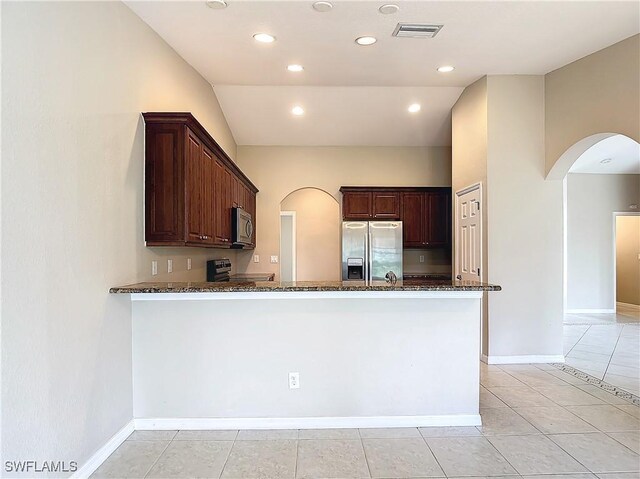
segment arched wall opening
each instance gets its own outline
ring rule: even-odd
[[[292,260],[295,270],[294,276],[296,281],[339,281],[341,273],[340,266],[340,230],[341,226],[340,207],[339,203],[334,196],[321,189],[313,187],[304,187],[291,192],[281,200],[280,205],[281,218],[286,218],[281,224],[281,268],[289,268]],[[294,213],[294,225],[295,235],[292,242],[289,236],[291,224],[289,219],[290,213]],[[285,277],[289,276],[281,270]]]
[[[640,145],[633,138],[613,133],[600,133],[580,140],[566,151],[558,160],[547,178],[563,181],[563,300],[565,313],[614,313],[616,308],[616,218],[622,215],[637,215],[640,201]]]

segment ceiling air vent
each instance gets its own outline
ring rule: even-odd
[[[424,24],[420,24],[398,23],[393,33],[393,36],[400,37],[427,38],[434,38],[444,25]]]

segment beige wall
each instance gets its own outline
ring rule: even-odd
[[[614,272],[614,212],[635,211],[628,206],[640,203],[640,175],[612,175],[576,174],[570,173],[567,178],[567,310],[611,310],[615,309]]]
[[[487,234],[487,160],[488,125],[487,98],[487,77],[483,77],[466,88],[454,106],[452,112],[452,182],[454,211],[455,209],[455,192],[477,183],[481,183],[483,190],[481,210],[484,214],[482,220],[482,252],[481,275],[482,281],[487,282],[488,275]],[[484,294],[482,319],[483,323],[482,353],[487,355],[488,347],[488,306],[490,299],[489,294]]]
[[[253,254],[260,254],[261,263],[251,262],[252,252],[238,252],[237,258],[238,268],[254,272],[268,272],[279,273],[279,266],[268,262],[269,255],[277,255],[279,250],[279,214],[281,201],[293,191],[307,187],[320,188],[341,201],[340,186],[346,185],[379,186],[451,186],[451,150],[447,147],[284,147],[238,146],[237,163],[260,190],[257,198],[256,249]]]
[[[143,128],[140,111],[192,111],[232,157],[236,156],[236,146],[210,85],[121,2],[2,3],[2,295],[2,427],[4,459],[62,460],[83,462],[132,418],[131,349],[130,303],[127,297],[109,296],[108,287],[150,278],[150,259],[161,259],[160,271],[166,271],[166,257],[174,257],[176,272],[170,277],[202,279],[204,260],[221,252],[145,249],[143,241]],[[187,254],[194,259],[195,270],[189,275],[185,271]]]
[[[562,326],[563,316],[562,277],[562,182],[545,180],[544,129],[544,78],[540,76],[508,76],[488,76],[488,150],[487,159],[488,281],[504,286],[502,292],[490,295],[489,310],[489,356],[515,356],[520,355],[551,356],[562,355]]]
[[[567,149],[584,138],[601,133],[621,133],[640,142],[640,34],[630,38],[574,62],[550,73],[545,76],[545,96],[546,172],[548,173]],[[565,164],[559,165],[561,172],[558,178],[562,178],[571,166],[572,160],[567,157]],[[585,144],[584,149],[591,145]]]
[[[616,291],[617,301],[629,304],[640,305],[640,216],[618,216],[616,224]]]
[[[452,167],[454,192],[477,182],[483,183],[483,243],[482,280],[503,286],[502,292],[485,295],[483,321],[483,354],[493,357],[534,356],[554,356],[562,354],[562,183],[545,180],[544,134],[544,79],[540,76],[505,76],[487,76],[466,88],[453,109]]]
[[[303,188],[288,195],[281,203],[281,211],[296,211],[296,281],[338,281],[341,277],[340,241],[341,227],[340,205],[334,197],[324,191],[314,188]]]

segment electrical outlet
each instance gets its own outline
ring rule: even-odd
[[[270,258],[270,262],[276,264],[274,263],[278,263],[278,256],[276,255],[272,255]]]
[[[419,257],[419,261],[420,263],[424,263],[425,258],[424,255],[420,255]]]
[[[299,377],[299,373],[297,372],[290,372],[289,375],[289,388],[292,389],[299,389],[300,387]]]
[[[187,258],[187,270],[191,270],[192,269],[192,265],[191,258]]]
[[[151,274],[153,275],[157,275],[158,273],[157,265],[157,261],[153,260],[151,264]]]
[[[258,263],[260,262],[260,258],[257,254],[253,256],[253,261],[254,263]]]
[[[167,262],[167,271],[168,273],[172,273],[173,269],[173,261],[172,259],[168,259]]]

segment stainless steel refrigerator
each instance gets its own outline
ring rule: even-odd
[[[402,221],[343,221],[342,226],[342,281],[355,280],[365,281],[379,280],[384,281],[387,273],[391,272],[395,274],[399,280],[403,278]]]

